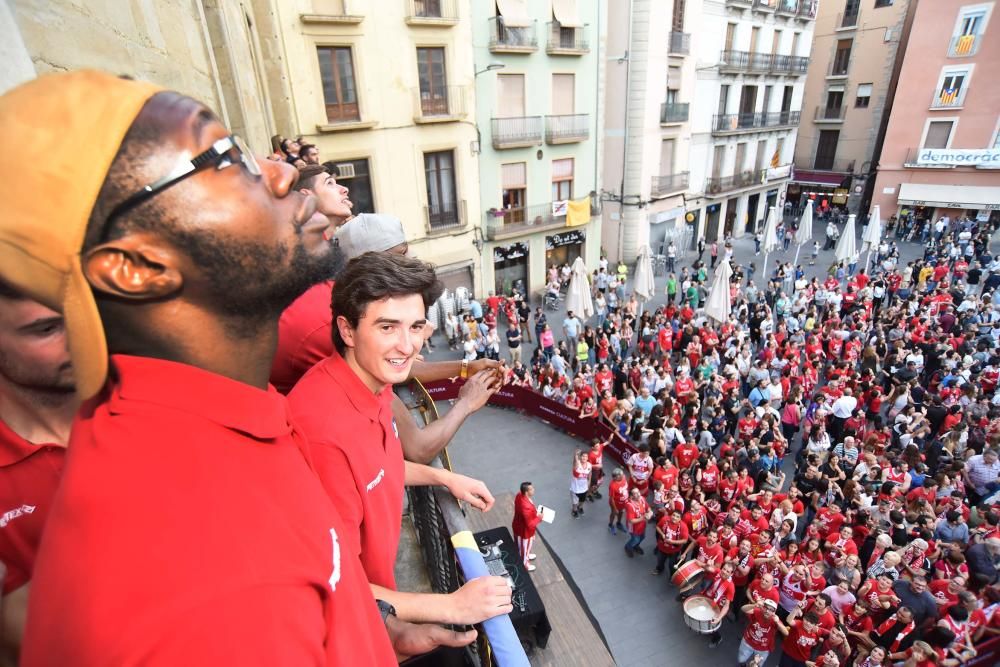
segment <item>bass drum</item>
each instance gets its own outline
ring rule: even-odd
[[[704,575],[704,569],[696,560],[690,560],[678,567],[671,580],[673,584],[679,588],[684,588],[701,580]]]
[[[685,622],[688,627],[700,634],[710,634],[716,632],[721,626],[721,620],[716,621],[715,617],[717,613],[715,606],[709,598],[704,596],[693,596],[684,602],[683,606]]]

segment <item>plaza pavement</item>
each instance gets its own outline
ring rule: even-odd
[[[551,525],[543,524],[539,532],[565,568],[601,629],[617,665],[664,665],[679,667],[734,664],[743,624],[723,623],[723,642],[715,649],[708,648],[706,637],[698,636],[685,626],[681,605],[673,599],[677,593],[665,574],[658,577],[649,574],[655,562],[655,538],[650,528],[643,545],[646,555],[628,559],[623,552],[624,535],[611,536],[607,530],[608,508],[606,498],[586,505],[586,512],[580,519],[571,518],[569,487],[572,452],[585,444],[540,421],[501,408],[487,407],[467,420],[448,448],[455,471],[482,479],[494,493],[516,492],[521,481],[532,481],[536,488],[536,500],[557,510],[556,520]],[[755,260],[760,277],[764,254],[754,257],[752,236],[734,241],[734,261],[743,265]],[[808,274],[823,277],[833,258],[833,251],[821,252],[815,266],[808,267],[809,248],[804,246],[800,260]],[[428,360],[457,358],[461,354],[449,351],[441,336],[436,337],[437,347]],[[922,246],[910,243],[900,244],[902,262],[921,256]],[[792,244],[787,252],[771,253],[769,267],[776,261],[792,261],[796,245]],[[653,307],[663,302],[664,275],[656,278],[657,296],[651,303]],[[555,331],[561,332],[562,312],[547,312]],[[697,253],[689,251],[678,258],[678,268],[693,263]],[[814,237],[823,242],[825,223],[815,222]],[[609,475],[616,463],[605,456],[605,471]],[[440,403],[439,410],[447,410],[447,402]],[[777,663],[773,653],[767,664]],[[791,467],[792,457],[787,457],[786,467]]]

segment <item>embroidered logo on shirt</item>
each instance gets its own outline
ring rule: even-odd
[[[12,520],[23,515],[33,513],[37,506],[23,505],[21,507],[10,510],[4,513],[0,518],[0,528],[4,528]]]
[[[384,476],[384,468],[379,471],[377,475],[372,481],[367,484],[366,489],[367,492],[371,492],[382,480]]]

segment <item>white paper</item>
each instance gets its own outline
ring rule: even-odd
[[[553,521],[555,516],[555,512],[553,509],[540,505],[539,504],[538,509],[541,514],[542,521],[551,524]]]

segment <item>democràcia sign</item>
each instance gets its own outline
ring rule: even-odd
[[[1000,168],[1000,148],[980,149],[928,149],[919,150],[917,160],[918,164],[949,166],[972,166]]]

